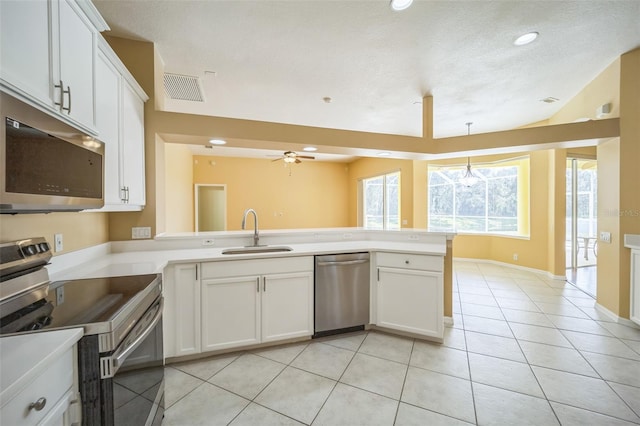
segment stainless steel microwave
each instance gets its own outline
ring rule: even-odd
[[[2,92],[0,100],[1,123],[0,138],[0,213],[44,213],[58,211],[76,211],[99,208],[104,205],[104,143],[84,134],[53,117]]]

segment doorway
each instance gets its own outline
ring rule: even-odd
[[[566,170],[566,249],[567,281],[594,297],[596,297],[597,283],[597,159],[568,158]]]
[[[226,230],[226,185],[220,184],[195,184],[195,232],[222,231]]]

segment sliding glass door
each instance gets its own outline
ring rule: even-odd
[[[569,281],[579,286],[580,275],[585,275],[586,269],[580,272],[577,268],[589,268],[589,275],[595,275],[595,266],[597,262],[597,161],[592,159],[569,158],[567,162],[566,175],[566,245],[568,277]],[[595,294],[595,281],[590,286],[594,288],[589,293]]]

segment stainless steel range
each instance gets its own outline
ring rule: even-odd
[[[51,257],[50,245],[42,238],[32,238],[0,244],[0,336],[64,328],[83,327],[85,336],[78,342],[78,361],[79,385],[82,402],[82,424],[88,425],[160,425],[164,412],[164,374],[162,340],[162,318],[163,304],[161,275],[142,275],[85,279],[50,282],[45,266]]]

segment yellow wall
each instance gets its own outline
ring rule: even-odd
[[[227,230],[240,230],[244,209],[253,208],[258,212],[260,229],[339,227],[348,226],[348,213],[347,209],[349,192],[347,165],[342,163],[307,161],[284,168],[284,162],[259,159],[224,157],[193,156],[193,184],[227,184]]]
[[[620,59],[617,59],[598,75],[574,97],[568,102],[555,114],[548,120],[549,124],[569,123],[582,118],[596,119],[596,109],[603,104],[612,103],[612,109],[611,114],[604,118],[620,117]]]
[[[624,234],[640,234],[640,192],[639,187],[640,175],[640,102],[640,48],[621,56],[620,65],[620,138],[598,146],[598,232],[606,231],[611,233],[611,244],[598,242],[598,281],[597,302],[623,318],[628,318],[630,310],[630,249],[624,247],[623,240]]]
[[[4,242],[31,237],[45,237],[48,242],[53,244],[54,234],[61,233],[63,237],[63,251],[55,254],[64,253],[88,247],[109,241],[108,234],[108,214],[104,213],[51,213],[49,214],[34,214],[4,215],[0,216],[0,241]]]
[[[427,190],[427,179],[428,165],[427,161],[417,161],[413,161],[413,227],[417,229],[427,229],[427,207],[428,203]]]
[[[620,205],[620,175],[617,170],[620,160],[620,140],[616,139],[598,146],[598,231],[611,231],[612,241],[617,243],[607,244],[599,241],[597,262],[598,266],[598,284],[597,299],[599,303],[611,309],[617,307],[620,296],[620,283],[618,269],[622,250],[617,241],[621,238],[619,217],[610,211],[617,210]]]
[[[174,144],[165,144],[165,232],[190,232],[194,230],[194,204],[193,165],[192,154],[190,150],[186,145]]]
[[[410,160],[404,160],[373,158],[361,158],[349,164],[348,183],[349,192],[348,199],[348,205],[349,217],[348,226],[358,226],[358,203],[360,202],[358,198],[358,181],[365,178],[369,178],[393,172],[400,171],[401,193],[401,228],[414,228],[414,197],[413,184],[414,180],[413,171],[413,166],[414,162]]]

